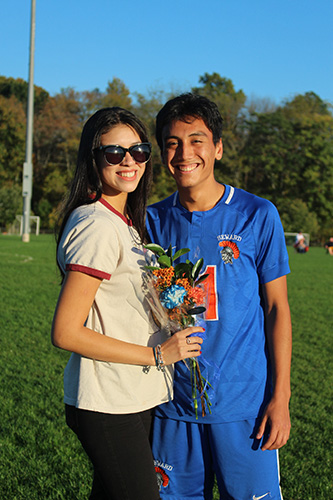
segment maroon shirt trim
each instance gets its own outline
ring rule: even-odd
[[[132,221],[133,220],[129,219],[119,212],[108,203],[104,198],[100,198],[98,201],[102,203],[103,205],[115,214],[119,216],[128,226],[133,226]]]
[[[98,270],[89,267],[76,264],[67,264],[66,267],[66,271],[77,271],[98,278],[103,279],[110,280],[111,276],[111,274]]]

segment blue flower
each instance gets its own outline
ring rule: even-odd
[[[161,291],[160,298],[161,303],[165,308],[170,309],[172,309],[178,306],[183,303],[184,299],[184,298],[187,294],[185,288],[179,285],[173,285],[168,288],[162,292]]]

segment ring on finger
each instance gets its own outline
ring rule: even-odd
[[[186,338],[186,342],[187,344],[191,344],[190,338]]]

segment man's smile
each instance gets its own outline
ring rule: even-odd
[[[195,170],[199,165],[199,163],[193,163],[195,164],[183,165],[177,165],[176,169],[177,168],[182,172],[191,172]]]

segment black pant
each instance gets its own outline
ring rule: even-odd
[[[92,490],[90,496],[90,500],[159,500],[159,495],[149,438],[152,419],[152,410],[133,414],[107,414],[79,409],[72,406],[66,405],[66,423],[76,433],[94,468],[94,474]]]

